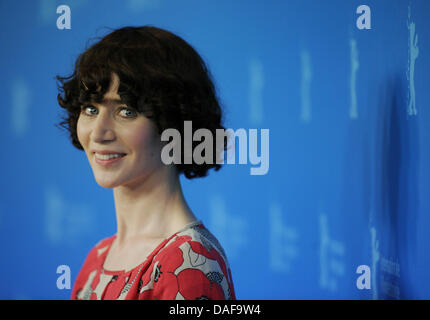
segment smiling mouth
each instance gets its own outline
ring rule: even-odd
[[[115,159],[124,157],[126,154],[121,153],[105,154],[101,155],[103,154],[93,153],[95,154],[95,158],[98,160],[106,161],[107,160]]]

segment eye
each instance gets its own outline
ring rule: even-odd
[[[97,108],[93,107],[95,106],[89,105],[82,105],[81,107],[81,111],[85,113],[84,114],[88,115],[92,115],[97,114]]]
[[[137,117],[137,113],[134,109],[127,107],[121,107],[120,111],[121,115],[127,118],[133,118]]]

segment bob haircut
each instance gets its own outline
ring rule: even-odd
[[[153,26],[144,26],[140,27],[124,27],[113,31],[79,55],[75,63],[73,75],[66,77],[56,76],[59,93],[57,97],[59,105],[68,112],[59,125],[68,131],[72,143],[76,148],[83,150],[77,136],[77,124],[82,105],[92,102],[100,103],[109,88],[112,73],[116,73],[121,81],[118,92],[123,103],[133,108],[156,124],[160,135],[165,129],[173,128],[179,131],[184,140],[184,121],[191,120],[193,135],[196,130],[203,128],[210,130],[212,137],[216,137],[216,129],[226,129],[221,125],[222,113],[211,74],[200,55],[187,42],[170,32]],[[223,150],[217,150],[214,142],[213,163],[196,164],[193,159],[191,164],[184,164],[184,144],[181,140],[181,164],[175,164],[178,174],[183,173],[189,179],[206,176],[209,169],[214,168],[217,172],[222,166],[216,162],[219,153],[226,151],[227,144],[225,140]],[[192,141],[193,150],[199,142]]]

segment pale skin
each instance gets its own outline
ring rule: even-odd
[[[111,83],[102,103],[92,103],[83,107],[77,123],[77,132],[78,138],[87,156],[97,182],[101,187],[113,189],[117,223],[117,233],[104,263],[104,269],[111,270],[129,270],[140,264],[161,242],[181,229],[186,225],[197,220],[184,198],[178,175],[174,166],[162,163],[160,156],[162,145],[155,123],[119,101],[120,97],[117,92],[119,85],[119,77],[113,73]],[[94,155],[94,150],[101,151],[107,150],[125,154],[123,158],[109,166],[105,167],[97,163]]]

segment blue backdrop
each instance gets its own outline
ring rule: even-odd
[[[212,1],[190,0],[62,1],[42,0],[38,1],[0,1],[1,80],[2,114],[0,118],[2,183],[0,198],[1,299],[69,299],[72,289],[58,289],[57,266],[70,266],[72,285],[88,252],[99,240],[117,232],[112,190],[97,186],[85,154],[72,146],[65,132],[55,127],[62,113],[56,101],[57,91],[55,76],[70,74],[77,55],[85,49],[88,39],[109,33],[106,28],[151,24],[174,32],[193,45],[207,62],[213,74],[226,115],[226,128],[270,129],[270,168],[266,175],[250,175],[251,164],[226,165],[218,172],[211,172],[208,177],[191,181],[182,179],[185,196],[194,212],[219,239],[228,254],[238,299],[430,299],[430,214],[430,107],[430,92],[428,85],[430,70],[430,0],[378,0],[360,1],[332,0]],[[57,7],[64,4],[70,7],[71,29],[57,29]],[[371,13],[371,29],[359,29],[357,8],[362,4],[368,5]],[[357,268],[360,264],[369,266],[371,289],[357,288]]]

